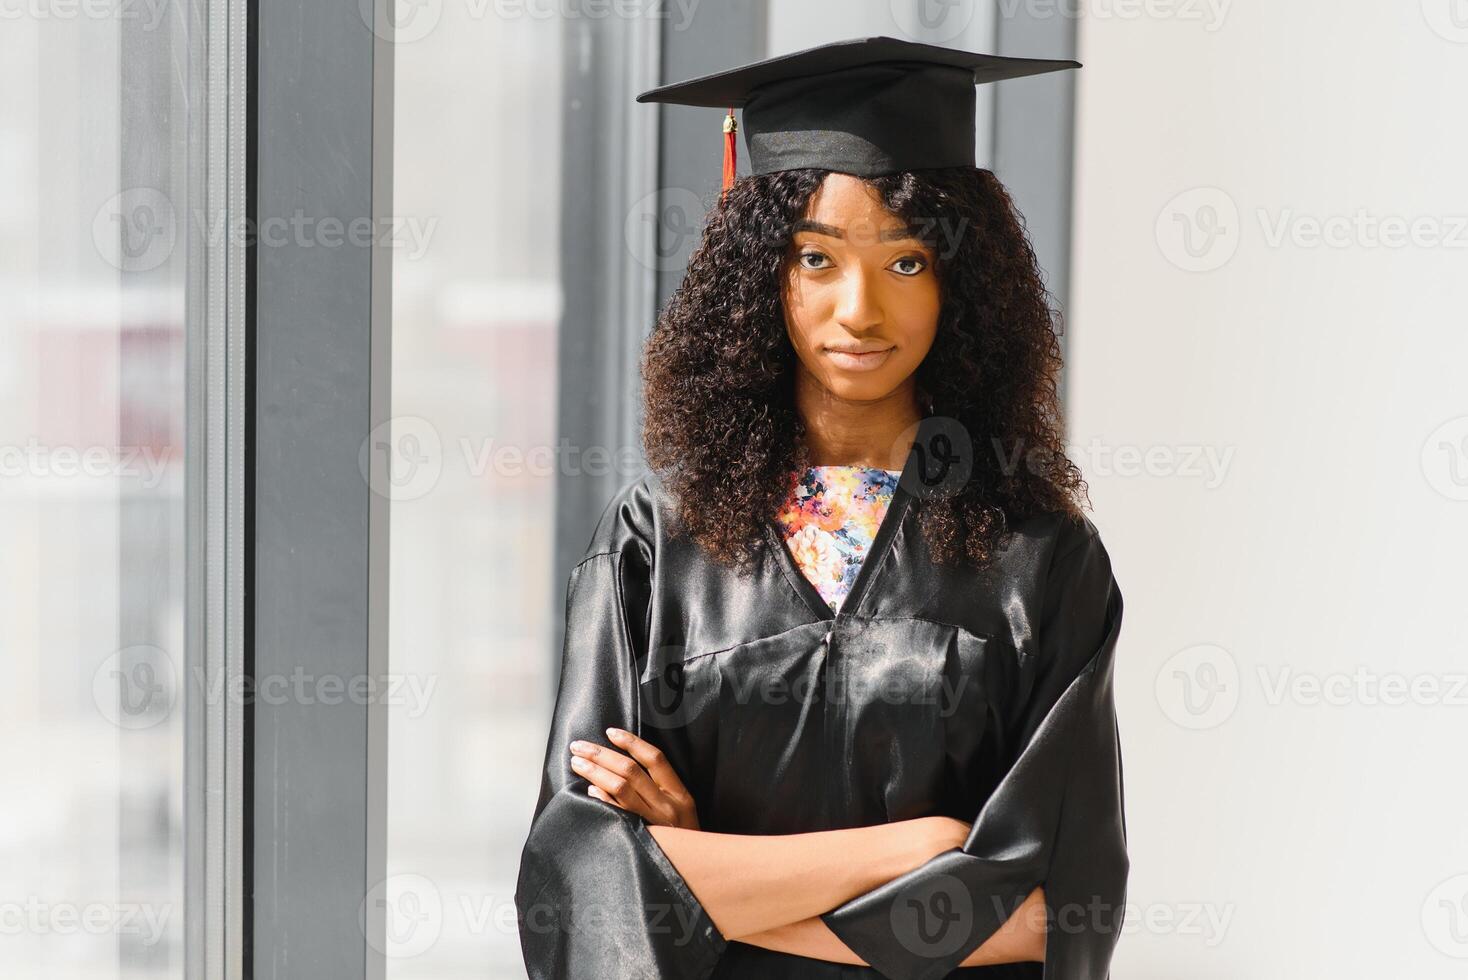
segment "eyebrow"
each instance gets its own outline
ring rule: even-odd
[[[803,218],[796,221],[791,234],[803,231],[809,231],[832,237],[844,239],[845,235],[843,229],[810,219]],[[922,242],[921,237],[915,232],[919,229],[915,226],[882,229],[879,233],[879,241],[889,241],[910,239]]]

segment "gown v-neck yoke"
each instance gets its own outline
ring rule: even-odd
[[[864,566],[872,559],[879,534],[895,497],[901,471],[861,465],[829,464],[806,467],[792,476],[792,488],[775,516],[781,546],[799,575],[834,616],[850,598]]]

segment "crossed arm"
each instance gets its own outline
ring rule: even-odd
[[[571,744],[572,767],[591,784],[588,793],[600,800],[642,816],[655,839],[725,938],[779,951],[838,963],[867,965],[828,928],[819,915],[920,866],[941,852],[964,845],[970,826],[948,817],[928,817],[858,828],[788,835],[737,835],[700,831],[694,801],[659,748],[629,732],[608,728],[608,737],[621,751],[581,740]],[[993,936],[961,963],[964,967],[1044,959],[1046,922],[1043,889],[1036,888]]]

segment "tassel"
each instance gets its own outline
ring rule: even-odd
[[[737,123],[731,106],[723,122],[724,146],[721,199],[736,179],[737,150],[736,146],[737,136]]]

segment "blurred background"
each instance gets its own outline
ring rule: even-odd
[[[1383,5],[1247,0],[859,0],[481,3],[429,0],[392,6],[391,456],[388,669],[407,682],[385,712],[384,976],[410,978],[522,977],[512,889],[538,784],[558,662],[565,579],[610,494],[638,475],[636,349],[679,277],[719,183],[722,111],[633,105],[637,90],[840,38],[882,34],[1013,55],[1079,58],[1082,71],[980,88],[979,158],[1015,192],[1065,324],[1067,430],[1128,605],[1116,677],[1132,860],[1128,923],[1112,968],[1116,978],[1460,977],[1468,960],[1468,792],[1457,772],[1468,723],[1464,557],[1468,534],[1468,201],[1460,95],[1468,89],[1468,2],[1419,0]],[[206,902],[190,879],[201,800],[201,713],[209,697],[188,597],[203,552],[187,489],[204,460],[190,378],[211,293],[200,281],[215,246],[200,221],[219,153],[202,114],[215,48],[187,7],[38,1],[6,11],[0,41],[0,484],[3,560],[0,715],[0,973],[7,977],[193,977],[185,939]],[[343,29],[366,32],[372,0],[334,0]]]

